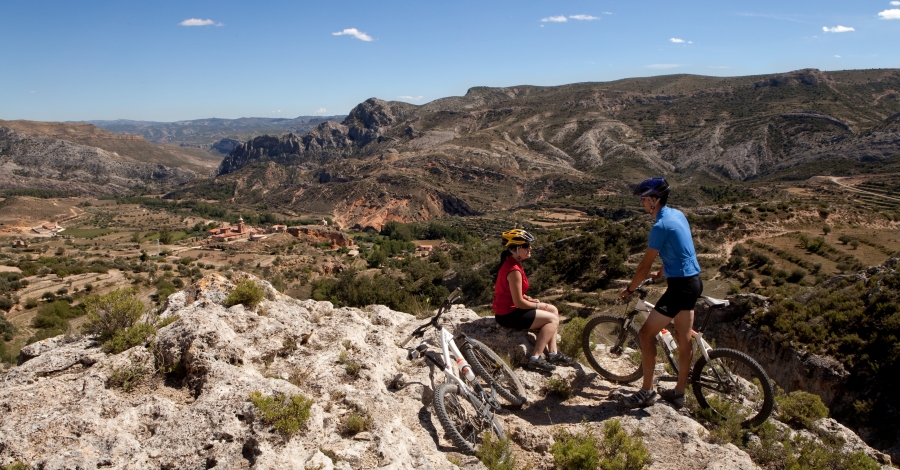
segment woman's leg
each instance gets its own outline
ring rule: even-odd
[[[556,308],[548,304],[548,307],[552,307],[553,311],[543,309],[544,304],[541,304],[541,309],[536,310],[535,319],[530,328],[533,329],[539,329],[536,340],[532,356],[541,356],[545,348],[549,346],[550,353],[553,353],[557,351],[556,340],[556,336],[559,326],[559,316]]]

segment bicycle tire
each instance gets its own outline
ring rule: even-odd
[[[519,409],[526,403],[525,388],[510,366],[490,348],[476,340],[468,338],[468,341],[462,341],[461,352],[468,362],[476,375],[484,380],[497,391],[498,395],[506,401],[511,409]]]
[[[702,355],[695,364],[691,376],[692,390],[700,406],[711,410],[720,417],[724,417],[731,411],[727,408],[737,407],[736,412],[747,416],[741,423],[743,427],[758,426],[768,419],[774,407],[774,391],[771,381],[762,367],[754,360],[742,352],[730,349],[711,349],[709,353],[711,365]],[[740,379],[735,383],[724,383],[714,372],[714,368],[722,368],[738,375]]]
[[[466,454],[474,455],[486,431],[490,431],[501,439],[505,439],[505,433],[497,417],[490,413],[489,424],[487,417],[480,414],[479,410],[485,409],[487,405],[481,404],[477,407],[470,403],[469,399],[460,393],[458,385],[445,382],[435,389],[434,402],[434,410],[446,434],[457,448]]]
[[[641,362],[640,343],[637,329],[632,322],[627,330],[623,332],[625,321],[623,317],[612,315],[600,315],[591,319],[584,328],[582,335],[582,349],[589,364],[595,371],[608,380],[619,383],[626,383],[633,382],[641,378],[643,374]]]

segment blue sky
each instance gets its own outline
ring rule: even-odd
[[[445,96],[463,95],[472,86],[551,85],[678,73],[726,76],[765,74],[807,68],[827,70],[900,67],[900,1],[735,1],[643,2],[609,0],[579,1],[318,1],[84,1],[0,0],[0,118],[48,121],[114,119],[172,121],[203,118],[274,117],[345,114],[360,102],[371,97],[422,104]]]

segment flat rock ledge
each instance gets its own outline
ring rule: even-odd
[[[56,337],[25,347],[19,364],[0,378],[0,466],[19,461],[44,470],[84,468],[243,469],[467,469],[484,468],[476,458],[459,454],[444,434],[430,404],[434,388],[444,380],[443,373],[421,360],[411,361],[397,343],[424,321],[377,304],[363,309],[334,307],[330,302],[302,301],[281,295],[266,282],[267,298],[255,309],[221,304],[242,273],[230,279],[214,274],[171,296],[161,318],[177,317],[146,344],[115,355],[105,354],[91,337]],[[559,430],[601,425],[608,418],[618,418],[629,432],[640,428],[657,469],[756,469],[748,455],[732,445],[708,444],[703,426],[663,403],[638,411],[624,410],[608,397],[617,388],[582,366],[558,369],[554,375],[571,383],[576,394],[565,402],[545,395],[549,375],[516,369],[527,388],[529,403],[520,411],[501,410],[500,418],[511,439],[518,462],[536,469],[552,469],[552,436]],[[479,339],[515,363],[530,349],[526,334],[499,328],[491,317],[481,317],[463,306],[456,306],[444,316],[444,326]],[[308,421],[299,432],[288,437],[263,422],[248,395],[256,390],[267,396],[302,394],[314,401]],[[351,435],[343,423],[352,412],[372,417],[370,429]],[[124,376],[136,378],[127,389],[115,385]],[[360,365],[357,373],[347,373],[350,362]]]

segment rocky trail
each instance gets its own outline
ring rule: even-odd
[[[253,311],[239,305],[228,308],[222,302],[242,273],[229,280],[214,273],[171,297],[160,318],[178,318],[158,331],[149,343],[115,355],[105,354],[91,337],[55,337],[24,347],[19,364],[0,377],[0,466],[19,461],[41,469],[85,468],[362,469],[373,468],[410,469],[485,468],[475,457],[459,454],[444,434],[431,405],[434,388],[444,380],[442,373],[421,360],[407,361],[407,351],[396,344],[425,320],[381,306],[336,309],[331,303],[287,298],[263,281],[268,297]],[[520,410],[502,410],[499,417],[510,438],[520,468],[553,469],[552,445],[557,431],[599,427],[608,419],[617,418],[630,433],[640,429],[656,469],[756,469],[749,456],[735,446],[709,443],[706,430],[686,413],[661,402],[642,410],[625,410],[609,397],[621,387],[605,381],[584,365],[558,369],[553,375],[572,384],[574,395],[565,402],[545,392],[550,376],[516,368],[527,389],[528,403]],[[526,334],[499,329],[492,317],[479,317],[466,307],[456,306],[442,317],[447,329],[464,332],[515,362],[523,358],[528,344]],[[266,396],[301,394],[312,400],[309,419],[296,435],[281,434],[262,420],[260,410],[248,399],[253,391]],[[354,415],[370,418],[368,428],[356,433],[347,429],[348,418]],[[131,387],[121,387],[124,375],[132,378]]]

